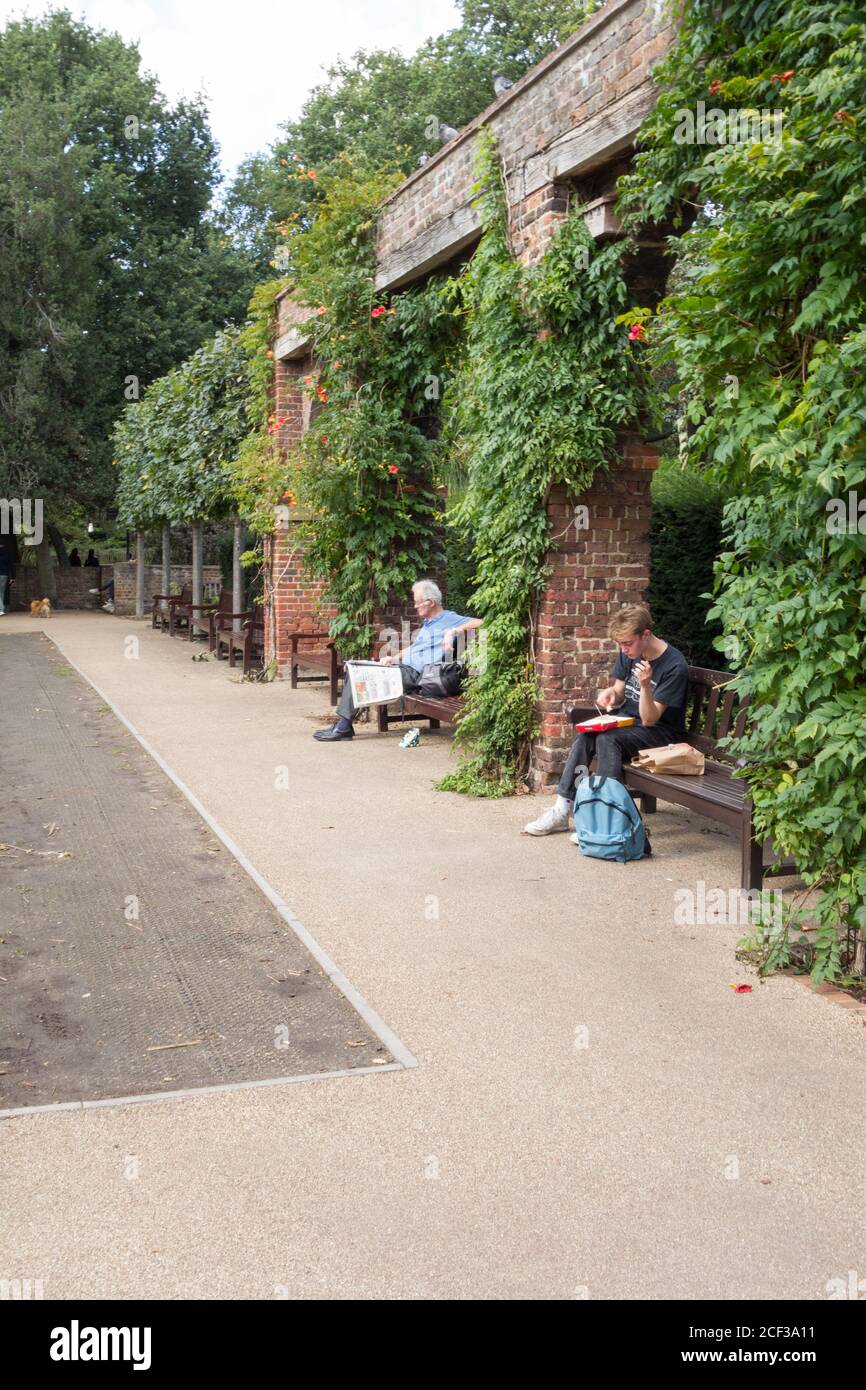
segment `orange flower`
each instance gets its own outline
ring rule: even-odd
[[[319,306],[316,313],[321,314],[327,313],[327,306]]]
[[[399,472],[399,468],[394,465],[389,465],[388,470],[389,474],[395,475]]]

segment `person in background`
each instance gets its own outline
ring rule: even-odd
[[[14,544],[4,544],[0,543],[0,616],[5,615],[9,599],[9,589],[15,578],[16,568],[16,560]]]
[[[84,562],[84,567],[99,567],[100,563],[92,547],[88,552],[88,554]]]
[[[76,546],[70,553],[69,558],[69,563],[70,567],[82,567],[82,563],[79,551]]]

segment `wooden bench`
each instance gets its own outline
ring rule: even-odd
[[[748,716],[748,704],[729,688],[733,674],[689,666],[689,683],[685,715],[686,731],[685,740],[705,754],[705,773],[701,776],[657,774],[625,764],[624,784],[640,800],[642,813],[655,813],[658,797],[729,826],[738,832],[741,852],[741,886],[745,891],[762,889],[764,874],[796,873],[795,865],[787,864],[764,865],[764,842],[755,839],[752,809],[746,781],[733,776],[734,769],[745,764],[718,747],[718,741],[729,734],[742,735]],[[572,724],[597,716],[595,707],[571,709],[570,716]]]
[[[324,681],[329,681],[329,697],[331,705],[336,705],[339,693],[338,685],[343,672],[343,664],[337,651],[336,645],[327,632],[301,632],[288,630],[287,635],[290,639],[290,687],[295,690],[299,683]],[[325,650],[309,650],[299,651],[298,644],[302,640],[314,640],[325,643]],[[323,671],[323,675],[298,676],[299,665]]]
[[[215,630],[215,649],[218,660],[224,646],[230,667],[235,667],[238,654],[241,658],[243,675],[252,669],[257,654],[263,662],[265,638],[264,618],[255,614],[246,614],[241,631],[235,633],[232,618],[239,615],[225,614],[217,616]]]
[[[383,705],[377,706],[378,731],[386,734],[391,724],[419,720],[427,720],[431,729],[439,728],[443,724],[450,726],[455,724],[464,706],[465,696],[431,697],[405,693],[400,701],[399,712],[391,713],[388,706]],[[467,632],[462,641],[459,636],[454,639],[451,660],[462,659],[478,640],[478,629]]]
[[[186,610],[192,602],[192,595],[191,586],[183,586],[181,593],[177,595],[154,594],[152,598],[152,628],[168,629],[172,635],[177,622],[176,613],[177,608],[181,606]],[[184,615],[181,620],[188,621]]]
[[[428,720],[430,728],[439,728],[441,724],[453,725],[464,705],[464,698],[460,696],[437,698],[406,694],[402,698],[400,711],[392,714],[388,705],[377,706],[378,727],[379,733],[386,733],[391,724],[421,719]]]
[[[224,620],[245,620],[254,618],[257,614],[252,610],[233,612],[233,596],[231,590],[222,589],[216,604],[189,605],[192,615],[189,621],[189,641],[195,631],[207,634],[209,651],[214,652],[216,648],[216,637],[217,625],[225,626]]]

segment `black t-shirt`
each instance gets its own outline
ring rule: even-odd
[[[682,739],[685,733],[685,722],[684,717],[688,686],[688,665],[682,653],[669,644],[662,654],[650,663],[652,668],[651,693],[654,700],[666,706],[656,726],[670,734],[672,742]],[[625,701],[618,713],[634,717],[640,723],[639,708],[640,684],[633,670],[638,661],[646,658],[629,659],[620,651],[613,669],[613,678],[625,681]]]

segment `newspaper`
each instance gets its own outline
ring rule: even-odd
[[[399,666],[384,666],[377,662],[365,661],[346,661],[345,666],[346,674],[350,682],[353,702],[357,708],[387,703],[400,698],[403,694],[402,676]]]

